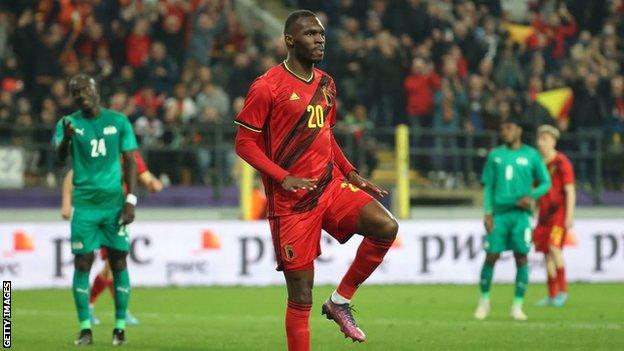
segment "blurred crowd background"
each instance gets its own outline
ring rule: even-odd
[[[596,185],[596,161],[601,182],[609,189],[624,189],[624,90],[622,38],[624,34],[624,2],[616,0],[521,0],[527,9],[510,14],[499,1],[459,0],[281,0],[285,6],[314,10],[327,28],[326,57],[320,67],[334,76],[338,89],[339,125],[336,130],[356,163],[369,175],[378,167],[377,150],[393,147],[391,128],[402,122],[410,126],[414,148],[424,152],[414,154],[412,167],[430,181],[451,180],[445,184],[466,184],[477,179],[484,151],[495,143],[495,134],[501,122],[513,115],[521,117],[528,143],[537,126],[548,122],[563,131],[562,148],[579,157],[573,157],[579,182],[588,189]],[[125,113],[131,120],[152,172],[173,184],[213,184],[218,177],[226,183],[234,182],[233,117],[241,109],[250,81],[287,56],[281,35],[269,32],[261,20],[243,21],[234,0],[5,0],[0,3],[0,145],[22,145],[28,149],[27,170],[34,178],[53,186],[58,166],[50,147],[55,121],[74,110],[66,85],[67,78],[81,71],[97,77],[105,106]],[[573,101],[566,116],[553,116],[535,98],[540,92],[565,87],[573,89]],[[510,40],[509,23],[522,24],[532,29],[522,41]],[[477,161],[467,164],[464,151],[469,142]]]

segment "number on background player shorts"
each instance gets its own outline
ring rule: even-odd
[[[539,225],[534,229],[533,237],[537,251],[545,253],[549,252],[551,246],[556,247],[562,249],[565,241],[566,231],[562,225]]]
[[[129,251],[129,240],[126,226],[120,226],[119,221],[119,217],[121,213],[121,207],[107,209],[75,208],[71,222],[71,246],[73,254],[80,254],[92,252],[103,246],[121,251]]]
[[[532,242],[531,217],[529,213],[525,211],[517,210],[493,215],[493,230],[486,235],[484,246],[486,252],[491,253],[499,253],[510,250],[516,253],[527,254],[530,250]]]

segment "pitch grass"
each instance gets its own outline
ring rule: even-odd
[[[492,312],[488,320],[481,322],[472,318],[478,295],[476,286],[435,285],[363,286],[353,301],[357,310],[356,317],[369,339],[364,344],[353,344],[339,333],[337,326],[320,315],[320,306],[331,291],[331,286],[316,287],[311,322],[312,350],[562,350],[624,350],[624,286],[620,284],[572,284],[570,288],[570,301],[564,308],[539,308],[534,303],[546,293],[543,285],[530,285],[525,307],[529,322],[515,322],[510,319],[509,310],[513,289],[512,285],[494,285],[492,293]],[[243,288],[239,287],[208,287],[204,288],[135,288],[131,297],[131,309],[141,322],[140,326],[128,327],[126,350],[286,350],[283,320],[286,299],[284,287]],[[13,346],[15,350],[57,350],[72,349],[78,330],[70,289],[13,291]],[[112,299],[106,292],[97,303],[96,312],[103,324],[94,327],[94,345],[90,350],[110,349],[113,313]]]

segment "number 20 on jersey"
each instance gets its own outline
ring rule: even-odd
[[[324,125],[325,119],[323,107],[320,105],[307,105],[307,111],[309,115],[308,118],[308,128],[322,128]]]

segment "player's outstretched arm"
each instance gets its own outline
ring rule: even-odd
[[[138,182],[143,186],[150,192],[159,192],[163,190],[163,185],[161,181],[157,178],[148,170],[143,172],[139,174],[138,178]]]
[[[134,221],[135,215],[136,195],[135,194],[137,182],[137,168],[132,149],[131,151],[124,151],[122,154],[124,161],[124,170],[125,182],[127,185],[128,194],[121,214],[120,223],[123,225],[129,224]]]
[[[296,191],[300,189],[311,190],[315,189],[317,179],[301,178],[290,175],[288,172],[268,158],[258,145],[258,141],[259,133],[250,130],[244,127],[239,127],[237,132],[235,144],[236,153],[253,167],[263,174],[277,181],[285,190],[292,191]]]
[[[71,218],[72,206],[72,199],[71,197],[73,189],[73,182],[72,184],[73,176],[73,169],[70,169],[65,176],[63,180],[62,187],[62,198],[61,215],[63,219],[67,220]]]
[[[151,173],[148,168],[144,159],[139,151],[136,150],[133,152],[133,156],[136,163],[136,167],[138,176],[138,182],[147,189],[151,192],[158,192],[162,191],[163,187],[162,182]]]

